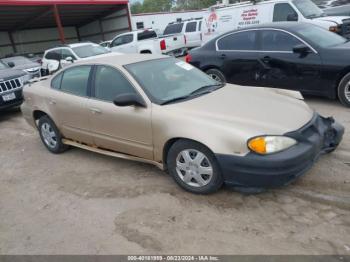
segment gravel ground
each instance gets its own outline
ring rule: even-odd
[[[0,254],[185,254],[350,254],[350,111],[336,102],[315,98],[307,98],[307,103],[324,115],[333,116],[347,127],[343,142],[337,151],[321,158],[312,170],[290,186],[257,195],[242,195],[227,188],[214,195],[198,196],[187,193],[178,188],[169,176],[152,166],[104,156],[74,148],[62,155],[51,155],[41,143],[37,132],[25,123],[18,109],[0,113]]]

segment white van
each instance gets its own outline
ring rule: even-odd
[[[271,1],[252,2],[248,1],[235,4],[226,5],[222,4],[210,7],[203,19],[203,24],[202,28],[203,36],[203,42],[206,42],[212,38],[228,31],[252,25],[275,22],[286,21],[293,21],[308,22],[322,27],[342,35],[350,39],[350,17],[346,16],[328,16],[310,0],[269,0]]]
[[[188,49],[192,49],[192,48],[201,46],[202,42],[202,18],[197,18],[199,19],[193,19],[185,20],[178,22],[169,23],[167,27],[165,29],[163,35],[165,36],[175,34],[183,34],[185,37],[185,47]]]

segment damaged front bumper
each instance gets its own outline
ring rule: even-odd
[[[344,132],[344,127],[338,123],[332,118],[325,118],[315,113],[311,121],[299,130],[285,134],[285,136],[291,137],[297,140],[298,144],[284,151],[275,154],[267,155],[259,155],[254,153],[250,153],[243,157],[237,156],[216,154],[216,156],[220,165],[226,184],[238,187],[261,188],[268,188],[277,187],[289,184],[294,180],[307,172],[319,158],[323,154],[333,151],[341,142]]]

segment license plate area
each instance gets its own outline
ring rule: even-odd
[[[16,99],[16,97],[15,93],[8,93],[10,94],[2,95],[2,97],[5,102],[10,101]]]

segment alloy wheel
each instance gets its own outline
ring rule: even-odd
[[[210,77],[214,80],[221,83],[222,82],[219,76],[215,74],[209,74]]]
[[[350,83],[349,81],[344,90],[345,97],[350,103]]]

